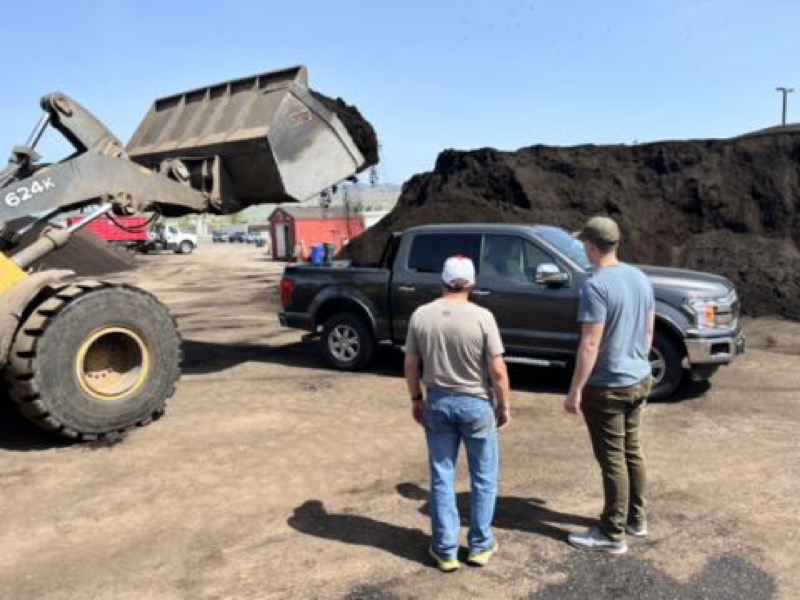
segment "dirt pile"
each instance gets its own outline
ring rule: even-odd
[[[310,90],[313,97],[320,102],[329,110],[336,114],[350,134],[359,150],[366,160],[365,168],[377,164],[379,158],[378,154],[379,148],[376,132],[370,123],[364,118],[356,107],[346,103],[340,98],[333,99],[314,90]]]
[[[360,264],[377,261],[390,232],[420,224],[450,222],[504,222],[547,223],[575,230],[590,214],[606,213],[619,221],[624,230],[623,257],[633,262],[706,270],[722,274],[733,280],[742,294],[747,312],[753,315],[776,314],[800,320],[800,133],[789,132],[747,136],[733,139],[663,142],[631,146],[526,147],[514,153],[485,149],[468,152],[448,150],[439,155],[433,171],[415,176],[405,183],[398,206],[378,224],[350,244],[347,255]]]
[[[74,234],[65,246],[49,254],[33,265],[34,270],[55,269],[70,269],[80,276],[96,276],[132,270],[136,267],[134,253],[116,247],[101,239],[92,233],[84,230]],[[26,247],[37,239],[43,226],[39,225],[24,235],[19,246],[15,248],[14,253]],[[10,226],[14,229],[19,229],[31,220],[29,218],[12,222]]]

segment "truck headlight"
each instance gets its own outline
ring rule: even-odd
[[[694,317],[696,327],[701,330],[709,329],[713,329],[717,327],[717,312],[718,307],[716,302],[711,300],[695,300],[687,305],[687,309]]]

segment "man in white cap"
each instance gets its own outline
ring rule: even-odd
[[[443,297],[416,309],[411,318],[406,343],[405,373],[412,402],[412,417],[425,428],[431,478],[430,508],[432,524],[432,540],[429,553],[443,572],[456,571],[460,565],[457,557],[460,527],[454,484],[457,456],[462,440],[466,449],[471,484],[467,563],[477,566],[486,565],[498,547],[491,527],[495,508],[499,464],[497,430],[506,427],[511,421],[509,382],[503,356],[504,350],[495,318],[489,311],[470,302],[469,295],[475,284],[475,267],[469,258],[454,255],[445,262],[442,275]],[[427,399],[422,393],[422,383],[427,388]]]

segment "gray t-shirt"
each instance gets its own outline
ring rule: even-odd
[[[593,386],[617,388],[633,386],[644,380],[651,372],[647,342],[648,315],[654,310],[654,296],[652,284],[640,269],[620,262],[618,266],[603,268],[586,281],[580,293],[579,321],[583,323],[604,322],[605,326],[597,363],[588,383]]]
[[[489,363],[492,358],[505,352],[494,316],[487,310],[469,302],[439,299],[415,309],[410,320],[405,349],[406,353],[420,356],[423,364],[423,382],[427,387],[450,392],[455,392],[488,399],[492,399],[492,387],[489,372]]]

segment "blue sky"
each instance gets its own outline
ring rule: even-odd
[[[778,123],[781,101],[775,85],[796,86],[799,92],[789,99],[789,121],[800,119],[800,3],[774,0],[605,0],[505,2],[501,0],[286,2],[179,0],[57,2],[40,0],[34,9],[18,2],[4,8],[4,33],[0,43],[4,58],[0,140],[7,149],[25,140],[38,115],[38,97],[50,91],[64,91],[89,108],[126,142],[154,98],[193,87],[295,64],[308,65],[312,87],[357,104],[375,126],[383,145],[382,180],[400,184],[414,173],[431,169],[438,153],[445,148],[469,149],[486,146],[509,149],[535,144],[628,143],[666,139],[730,136]]]

